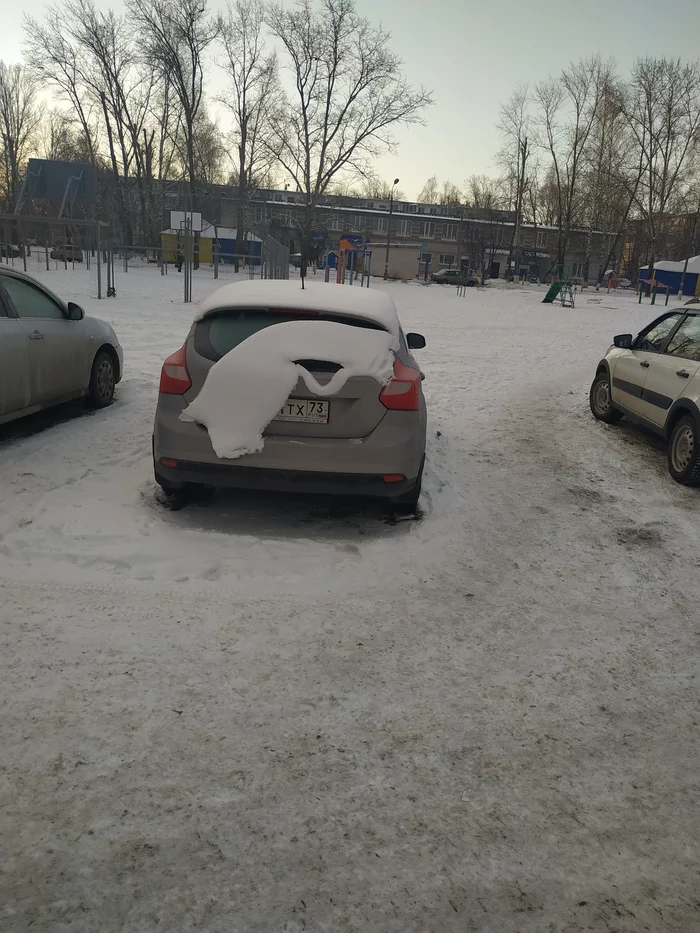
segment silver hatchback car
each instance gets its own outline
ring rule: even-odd
[[[206,300],[181,348],[165,360],[162,369],[153,440],[155,479],[168,494],[192,484],[225,487],[383,497],[397,507],[414,508],[420,495],[426,443],[426,407],[422,387],[423,375],[410,350],[426,346],[420,334],[403,334],[392,299],[383,292],[318,284],[301,291],[296,281],[253,281],[223,287]],[[182,411],[197,397],[213,364],[260,329],[291,320],[309,318],[392,332],[398,337],[393,379],[383,389],[372,377],[352,376],[337,394],[323,398],[314,396],[300,379],[279,415],[264,429],[264,450],[232,460],[217,457],[205,427],[179,419]],[[324,386],[341,367],[331,359],[298,360]],[[230,398],[231,406],[246,406],[246,398]]]
[[[86,395],[95,408],[111,404],[115,386],[121,378],[123,362],[122,350],[112,326],[96,318],[87,317],[77,304],[63,301],[31,276],[13,269],[0,267],[0,424],[31,414],[44,408]]]

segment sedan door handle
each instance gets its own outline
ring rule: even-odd
[[[645,361],[641,361],[640,364],[641,367],[645,368],[649,368],[650,364],[649,362]]]
[[[35,340],[39,340],[44,338],[44,337],[43,333],[42,333],[37,330],[35,330],[28,335],[30,339]]]
[[[690,373],[684,370],[676,371],[676,375],[682,378],[688,378],[690,377]]]

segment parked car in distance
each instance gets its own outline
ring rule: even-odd
[[[4,243],[0,243],[0,256],[7,258],[20,258],[22,255],[22,251],[21,247],[15,244]]]
[[[112,326],[98,319],[85,316],[82,308],[72,302],[65,302],[32,277],[20,271],[0,267],[0,424],[7,422],[50,406],[84,396],[96,407],[104,407],[112,402],[115,386],[122,376],[123,360],[122,350]]]
[[[194,485],[381,497],[398,508],[414,510],[420,495],[426,443],[426,407],[422,387],[423,374],[411,351],[426,346],[420,334],[403,334],[392,299],[380,290],[324,288],[301,290],[297,282],[288,281],[252,281],[223,287],[207,299],[189,331],[182,347],[166,359],[162,369],[153,440],[155,480],[169,494]],[[209,371],[221,358],[255,332],[278,323],[311,319],[391,332],[398,337],[399,349],[395,352],[394,377],[383,389],[373,377],[357,375],[348,379],[340,391],[328,397],[316,397],[300,379],[279,414],[265,429],[263,451],[233,459],[218,459],[206,428],[180,419],[180,415],[201,390]],[[326,384],[341,367],[330,359],[301,361],[320,383]],[[231,404],[245,404],[244,400],[232,400]]]
[[[635,337],[630,334],[618,335],[598,367],[590,392],[590,405],[593,415],[601,421],[614,424],[627,415],[664,437],[668,443],[668,467],[673,480],[686,485],[700,485],[700,302],[668,311],[645,328]]]
[[[301,268],[302,257],[302,253],[292,253],[289,260],[291,265],[297,268]]]
[[[83,252],[79,247],[69,244],[64,244],[53,248],[50,254],[50,258],[56,260],[66,262],[83,262]]]
[[[474,276],[461,270],[453,269],[443,269],[432,273],[430,277],[432,281],[441,284],[448,284],[473,287],[479,284],[478,279]]]

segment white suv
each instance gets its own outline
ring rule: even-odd
[[[626,414],[668,439],[668,471],[677,482],[687,485],[700,485],[700,301],[694,300],[684,307],[668,311],[644,329],[636,338],[629,334],[615,336],[613,345],[599,364],[590,392],[590,407],[595,418],[608,423],[616,423]]]

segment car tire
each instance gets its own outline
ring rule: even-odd
[[[100,351],[96,356],[92,368],[89,386],[88,399],[91,406],[97,409],[109,406],[113,400],[116,381],[116,375],[114,362],[110,354],[105,351]]]
[[[668,449],[668,463],[669,473],[675,481],[683,485],[694,486],[700,485],[700,433],[697,422],[691,415],[683,415],[674,425],[669,436]]]
[[[611,399],[610,388],[610,379],[607,371],[600,371],[592,383],[589,395],[589,402],[591,411],[595,418],[605,423],[612,424],[619,422],[624,416],[623,412],[613,406]]]

